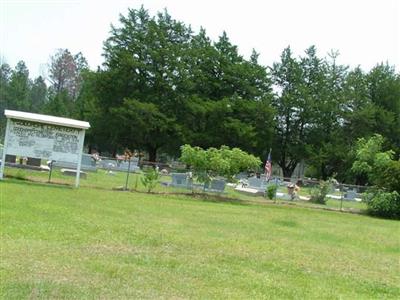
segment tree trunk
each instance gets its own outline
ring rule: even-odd
[[[291,178],[292,175],[298,163],[296,162],[298,161],[290,161],[288,165],[284,164],[279,164],[282,169],[284,179],[285,178]]]
[[[326,170],[325,165],[322,165],[320,166],[321,176],[324,181],[326,181],[326,180],[328,176]]]
[[[285,166],[282,169],[283,173],[283,177],[286,178],[290,178],[292,176],[293,170]]]
[[[152,162],[156,162],[157,154],[157,148],[153,147],[149,147],[148,149],[149,157],[149,161]]]

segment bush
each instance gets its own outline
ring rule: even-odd
[[[277,188],[277,185],[273,184],[272,184],[268,186],[266,192],[266,196],[267,194],[268,199],[272,200],[275,199],[278,186]]]
[[[142,184],[147,188],[147,192],[149,193],[154,189],[158,182],[159,177],[159,173],[154,169],[153,168],[149,168],[144,171],[144,175],[141,179]]]
[[[370,215],[394,219],[400,219],[400,194],[396,191],[391,192],[387,192],[380,190],[370,193],[366,193],[363,200],[367,204],[368,210],[367,210]]]
[[[320,204],[324,204],[325,206],[327,199],[326,201],[326,196],[331,188],[331,183],[328,181],[321,181],[318,187],[313,189],[311,192],[310,202]]]
[[[386,168],[383,169],[376,181],[377,186],[381,188],[385,189],[388,191],[396,191],[400,194],[400,161],[391,161]]]

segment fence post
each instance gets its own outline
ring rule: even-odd
[[[344,189],[343,185],[341,185],[341,196],[340,207],[340,211],[342,211],[342,207],[344,195],[343,189]]]
[[[128,168],[127,175],[126,177],[125,190],[127,190],[128,182],[129,178],[130,170],[131,159],[129,157]]]
[[[50,163],[50,168],[49,172],[48,183],[50,183],[51,179],[53,164],[53,160],[51,160]]]
[[[134,190],[137,191],[138,183],[138,174],[135,175],[136,179],[135,182],[135,186]]]

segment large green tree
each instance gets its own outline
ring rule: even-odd
[[[10,81],[11,73],[12,72],[10,66],[6,63],[2,63],[0,66],[0,137],[3,137],[5,130],[6,119],[3,113],[4,109],[8,108],[9,100],[10,102],[9,93],[9,85]]]
[[[111,35],[105,43],[104,49],[105,62],[104,69],[99,71],[92,79],[94,80],[96,105],[99,109],[95,123],[102,123],[115,124],[115,126],[99,126],[104,129],[102,134],[119,146],[135,145],[148,151],[151,160],[155,160],[157,152],[160,147],[168,145],[165,141],[168,136],[154,135],[146,135],[147,142],[134,133],[139,131],[143,134],[152,132],[149,128],[159,126],[153,123],[162,124],[167,118],[170,125],[173,120],[176,124],[176,117],[179,112],[179,106],[184,100],[184,83],[187,71],[184,62],[184,49],[188,46],[191,30],[180,22],[173,20],[166,12],[160,13],[155,17],[150,17],[147,11],[142,8],[138,10],[129,10],[128,15],[120,17],[121,28],[112,27]],[[143,111],[142,107],[151,108],[158,113],[152,114],[151,122],[143,122],[143,118],[138,119]],[[143,103],[143,107],[129,105],[123,99],[135,99],[136,104]],[[135,124],[135,132],[127,132],[124,127],[132,127],[127,122]],[[126,107],[131,118],[126,119],[126,115],[118,114]],[[175,136],[179,136],[179,126],[174,126]],[[168,137],[171,143],[175,140],[172,135]]]
[[[193,34],[190,28],[180,22],[175,20],[165,11],[152,18],[145,9],[129,10],[128,15],[120,17],[120,27],[112,27],[111,34],[104,45],[105,64],[102,69],[87,75],[89,82],[84,83],[79,106],[84,110],[88,107],[95,108],[95,114],[87,111],[90,121],[98,127],[89,133],[90,141],[99,146],[106,147],[107,141],[115,148],[130,146],[148,151],[150,160],[155,160],[159,150],[177,155],[179,151],[179,146],[186,143],[208,147],[225,144],[234,147],[240,145],[252,151],[264,151],[265,138],[270,138],[272,132],[268,128],[258,133],[256,129],[272,120],[269,103],[271,91],[271,85],[266,69],[258,64],[256,52],[249,61],[238,54],[237,47],[231,44],[225,32],[216,43],[212,43],[203,29],[197,34]],[[145,114],[145,108],[149,110],[150,115]],[[145,121],[146,116],[152,121]]]
[[[25,111],[29,111],[31,107],[29,96],[30,89],[32,84],[29,78],[29,71],[24,61],[19,61],[16,66],[11,75],[9,84],[8,89],[8,109],[15,109]]]
[[[31,88],[29,93],[30,105],[30,111],[32,112],[36,112],[38,113],[43,111],[43,108],[47,101],[47,97],[48,91],[46,83],[42,76],[38,76],[32,83]]]
[[[397,154],[400,155],[400,74],[395,73],[395,68],[386,64],[378,64],[371,70],[367,76],[369,94],[371,101],[375,107],[375,120],[374,133],[378,133],[386,137],[392,149],[397,149]]]
[[[376,133],[385,136],[387,141],[394,150],[400,147],[399,140],[400,120],[400,79],[399,74],[396,74],[394,68],[387,65],[380,64],[373,68],[369,73],[364,73],[359,67],[350,72],[346,79],[345,90],[346,102],[344,107],[345,109],[345,123],[347,135],[343,137],[350,142],[360,137],[368,137]]]
[[[307,150],[306,148],[314,116],[313,113],[313,106],[317,97],[313,92],[317,90],[318,86],[313,77],[317,68],[319,63],[314,56],[313,49],[309,49],[310,69],[305,69],[306,65],[293,56],[291,49],[288,46],[282,53],[280,62],[274,64],[272,68],[272,74],[273,82],[277,90],[276,96],[273,101],[273,106],[276,112],[275,119],[275,130],[273,154],[282,170],[285,177],[290,177],[298,163],[303,159],[307,157]],[[313,62],[317,66],[312,66]]]
[[[309,109],[312,115],[312,121],[309,125],[311,129],[307,147],[307,164],[313,166],[315,171],[311,176],[326,180],[328,177],[337,176],[343,179],[343,169],[347,167],[347,153],[349,149],[349,145],[343,137],[343,120],[344,115],[343,108],[346,103],[345,91],[344,86],[347,73],[347,68],[336,63],[338,52],[330,52],[330,59],[321,59],[316,57],[315,50],[311,54],[302,59],[304,67],[310,74],[312,85],[312,89],[307,86],[308,92],[313,99]]]

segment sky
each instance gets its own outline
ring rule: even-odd
[[[87,59],[91,68],[95,70],[103,62],[102,51],[103,43],[109,35],[110,25],[118,26],[119,14],[126,15],[128,8],[138,8],[142,5],[153,15],[166,8],[172,17],[191,26],[196,33],[202,25],[213,40],[217,40],[225,29],[232,43],[238,46],[239,53],[248,59],[253,48],[260,53],[259,62],[266,66],[271,66],[273,62],[279,61],[282,50],[289,45],[297,56],[302,55],[305,49],[312,45],[316,45],[319,56],[324,57],[331,49],[339,51],[338,63],[355,67],[359,65],[367,71],[379,62],[387,62],[399,71],[400,67],[400,0],[271,0],[247,1],[203,0],[198,1],[172,0],[144,0],[140,1],[116,0],[102,1],[84,0],[0,0],[0,62],[5,62],[14,67],[19,60],[24,60],[28,67],[32,78],[41,75],[45,75],[51,55],[59,48],[67,48],[74,54],[81,51]]]

